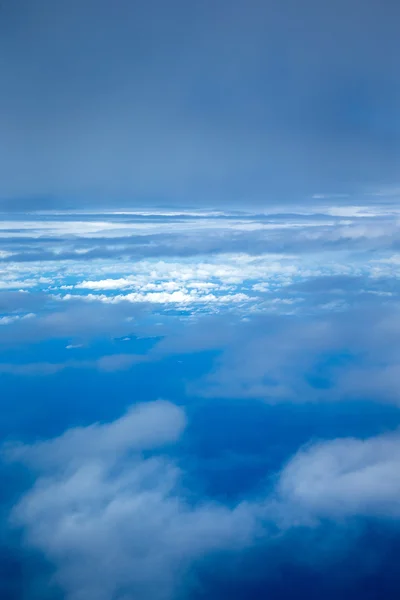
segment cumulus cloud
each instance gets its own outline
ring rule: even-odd
[[[189,566],[209,553],[247,547],[255,537],[256,517],[245,503],[232,508],[196,501],[185,495],[180,469],[162,453],[163,447],[176,441],[185,426],[185,415],[181,409],[167,402],[158,401],[135,407],[115,422],[73,429],[52,440],[8,448],[8,459],[23,462],[39,474],[35,485],[25,494],[13,509],[12,524],[24,528],[26,545],[43,552],[56,568],[55,581],[69,600],[108,600],[113,597],[164,600],[175,597],[182,585],[186,584]]]
[[[61,463],[85,461],[90,457],[101,459],[103,455],[110,458],[112,462],[130,450],[138,452],[148,449],[159,447],[168,442],[176,441],[184,429],[186,420],[184,412],[176,406],[168,402],[161,401],[133,406],[129,412],[114,422],[102,424],[98,423],[91,426],[67,430],[62,436],[49,441],[39,442],[32,446],[18,446],[10,448],[10,457],[27,462],[32,466],[40,470],[49,465],[57,466]]]
[[[324,306],[324,312],[315,314],[304,309],[296,314],[282,315],[251,313],[243,319],[216,316],[200,320],[175,331],[173,335],[161,340],[154,350],[162,354],[192,352],[219,349],[219,353],[209,373],[189,385],[190,392],[201,396],[227,398],[255,398],[272,404],[280,402],[342,402],[350,400],[369,400],[399,404],[400,398],[397,384],[400,361],[398,346],[400,315],[396,303],[388,304],[378,295],[370,304],[348,307]]]
[[[115,296],[98,295],[90,294],[83,296],[79,296],[71,294],[66,294],[62,300],[73,300],[80,299],[88,301],[100,301],[105,303],[112,304],[123,302],[138,303],[146,303],[166,305],[171,304],[181,305],[196,304],[224,304],[246,302],[251,299],[248,295],[241,293],[226,294],[218,295],[210,293],[200,293],[196,290],[191,290],[188,294],[185,289],[172,292],[156,292],[119,294]]]
[[[0,325],[7,325],[17,322],[15,321],[23,320],[29,318],[35,317],[34,313],[28,313],[22,316],[18,315],[12,315],[0,317]]]
[[[392,253],[400,243],[398,223],[387,208],[371,207],[371,211],[354,211],[345,219],[329,215],[329,207],[324,208],[326,214],[317,214],[314,206],[306,215],[298,207],[289,213],[227,212],[221,215],[184,213],[167,215],[161,212],[147,215],[111,212],[95,215],[68,213],[47,214],[47,222],[42,215],[34,214],[27,220],[7,221],[0,233],[2,244],[14,249],[1,279],[6,288],[23,289],[39,289],[66,299],[77,296],[111,302],[123,299],[133,303],[147,303],[158,306],[176,304],[197,311],[196,304],[202,304],[202,310],[217,311],[230,303],[250,309],[288,313],[298,311],[292,298],[307,295],[307,303],[329,310],[333,305],[329,294],[340,293],[347,298],[335,304],[338,310],[349,302],[366,301],[369,293],[390,293],[396,297],[400,291],[395,284],[398,265],[384,254],[389,248]],[[334,213],[341,211],[331,207]]]
[[[197,562],[221,552],[227,557],[232,551],[240,552],[259,543],[270,544],[278,531],[279,537],[299,527],[316,527],[327,520],[342,526],[347,519],[362,518],[399,519],[400,467],[400,437],[398,432],[365,439],[343,438],[311,444],[299,450],[275,477],[273,487],[257,498],[231,506],[199,499],[185,487],[185,475],[167,452],[168,447],[179,439],[185,427],[186,417],[182,409],[166,401],[157,401],[135,406],[115,421],[70,429],[57,438],[29,444],[10,444],[4,448],[6,460],[24,464],[36,474],[36,482],[22,496],[12,510],[11,525],[22,529],[26,546],[42,552],[55,568],[54,582],[69,600],[108,600],[113,597],[164,600],[176,598],[192,584]]]
[[[363,440],[351,438],[338,439],[312,445],[298,452],[288,463],[281,474],[276,489],[280,509],[290,525],[307,519],[341,519],[351,517],[375,517],[400,518],[400,436],[398,432]]]

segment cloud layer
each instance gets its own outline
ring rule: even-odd
[[[168,446],[180,439],[186,420],[183,410],[164,400],[136,405],[125,415],[113,422],[68,430],[60,437],[31,444],[10,445],[6,449],[6,459],[23,463],[36,473],[37,479],[32,488],[24,493],[12,511],[11,524],[23,529],[25,544],[42,552],[55,568],[54,585],[62,590],[68,600],[87,600],[136,597],[167,600],[190,595],[190,588],[196,584],[196,564],[222,552],[226,557],[239,554],[261,542],[262,546],[276,543],[276,535],[284,536],[299,528],[316,528],[328,520],[343,528],[347,519],[373,518],[400,519],[398,497],[400,489],[400,439],[398,433],[365,439],[343,438],[309,445],[293,456],[276,477],[274,486],[261,494],[233,506],[197,498],[185,485],[185,475],[168,453]]]
[[[398,207],[392,205],[331,205],[283,211],[110,211],[93,214],[64,211],[6,215],[0,228],[0,374],[2,390],[5,489],[3,505],[5,539],[16,539],[15,552],[22,564],[39,554],[54,573],[51,579],[40,566],[32,577],[41,595],[41,576],[68,600],[137,599],[174,600],[218,593],[214,579],[234,570],[233,582],[264,577],[263,594],[270,590],[271,578],[288,564],[294,572],[311,563],[316,570],[333,555],[364,565],[370,558],[357,547],[374,526],[383,545],[373,550],[385,568],[385,553],[398,532],[399,454],[399,302]],[[153,400],[158,397],[174,398],[174,403]],[[129,408],[134,397],[144,401]]]

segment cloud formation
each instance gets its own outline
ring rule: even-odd
[[[55,581],[69,600],[108,600],[112,597],[164,600],[176,597],[181,587],[186,584],[189,566],[209,553],[245,548],[251,543],[255,535],[256,519],[245,503],[232,509],[217,504],[191,500],[182,486],[181,472],[172,460],[162,454],[163,447],[177,440],[185,424],[185,415],[181,409],[167,402],[160,401],[136,406],[115,422],[70,430],[58,438],[28,446],[15,446],[8,449],[8,458],[22,462],[37,472],[38,480],[13,509],[12,522],[24,528],[26,544],[43,552],[56,567]]]
[[[346,535],[346,520],[368,518],[399,520],[398,496],[400,491],[400,441],[398,432],[365,439],[346,438],[314,443],[300,449],[274,477],[272,487],[264,488],[258,496],[231,506],[196,497],[186,485],[186,475],[168,453],[168,448],[178,440],[184,430],[186,419],[183,409],[165,401],[134,405],[124,416],[112,422],[70,429],[59,437],[30,444],[12,444],[5,447],[7,461],[22,463],[36,474],[36,481],[22,496],[12,510],[11,525],[22,529],[25,546],[42,552],[55,568],[54,585],[70,600],[107,600],[112,597],[164,600],[187,597],[196,581],[196,565],[213,556],[237,556],[251,548],[261,550],[270,544],[285,543],[285,536],[298,529],[310,528],[314,530],[328,521],[343,529],[342,536]],[[333,541],[332,553],[339,552]]]
[[[289,504],[292,514],[289,518],[295,520],[300,516],[321,519],[342,519],[348,517],[382,517],[400,519],[400,508],[398,500],[400,491],[400,437],[398,432],[363,440],[351,438],[318,443],[302,450],[290,460],[280,476],[277,487],[278,501]]]

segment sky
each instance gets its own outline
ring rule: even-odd
[[[0,4],[0,594],[1,600],[291,600],[299,596],[312,600],[393,600],[399,596],[400,506],[400,233],[398,28],[400,5],[393,1],[206,0],[202,2],[114,0],[3,0]]]
[[[312,195],[325,193],[362,195],[398,185],[400,76],[397,61],[400,49],[397,27],[400,8],[396,0],[338,0],[329,3],[316,0],[217,0],[200,2],[147,0],[36,0],[3,0],[0,10],[0,70],[1,184],[0,195],[3,205],[41,207],[94,205],[123,206],[134,204],[227,205],[304,202]]]

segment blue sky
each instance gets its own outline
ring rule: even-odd
[[[399,3],[388,0],[286,1],[80,0],[17,0],[0,5],[0,490],[0,596],[2,600],[245,600],[258,598],[372,600],[398,598],[400,531],[400,327],[399,90]]]

